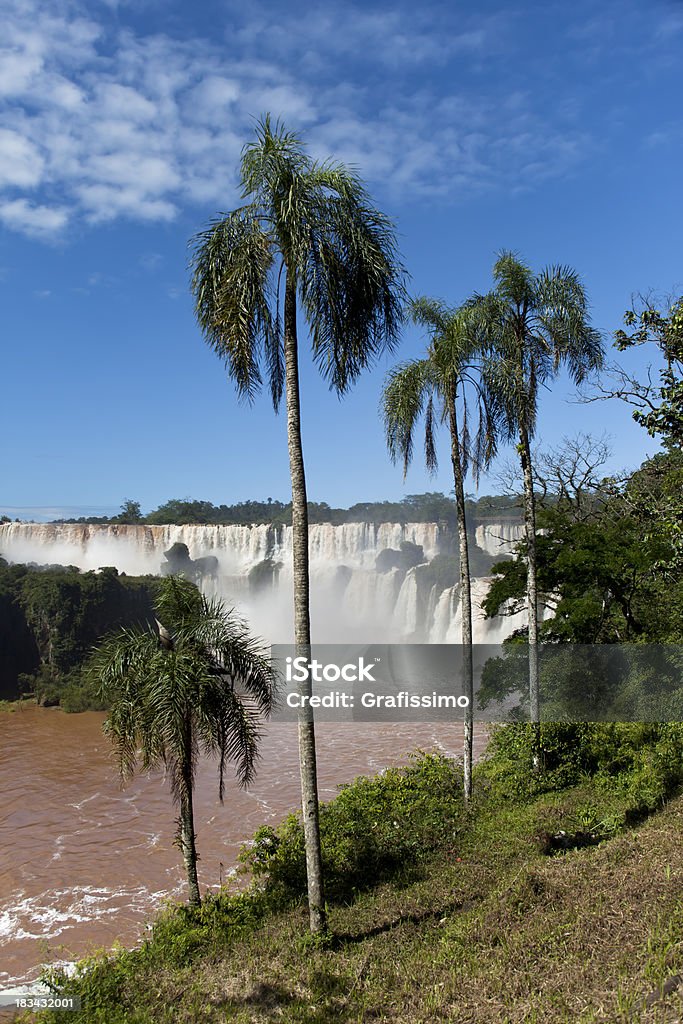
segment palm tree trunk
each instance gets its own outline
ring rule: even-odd
[[[180,784],[180,812],[178,837],[187,875],[189,896],[189,905],[200,907],[201,900],[198,881],[193,808],[193,783],[190,762],[192,747],[192,731],[191,721],[186,720],[185,737],[185,746],[186,754],[180,766],[181,779]]]
[[[536,533],[536,519],[532,464],[529,436],[526,425],[522,424],[520,431],[520,444],[519,448],[524,484],[524,515],[527,552],[527,595],[528,617],[529,671],[530,717],[533,724],[535,752],[534,759],[536,767],[540,767],[540,702],[538,634],[539,630],[538,613]]]
[[[298,656],[304,656],[310,662],[309,558],[307,498],[300,423],[300,406],[296,309],[296,281],[287,269],[285,288],[284,315],[284,348],[288,441],[292,494],[293,559],[295,640]],[[326,931],[326,923],[320,833],[315,739],[313,713],[307,703],[298,716],[298,733],[303,823],[305,841],[310,928],[313,934]],[[311,696],[312,688],[310,677],[302,685],[301,694]]]
[[[451,438],[451,457],[454,479],[458,527],[462,617],[462,633],[464,694],[469,700],[464,719],[464,742],[463,759],[464,781],[464,799],[466,804],[472,798],[473,739],[473,704],[474,698],[473,675],[473,645],[471,585],[463,473],[461,452],[459,440],[456,405],[456,393],[453,387],[449,400],[449,422]]]

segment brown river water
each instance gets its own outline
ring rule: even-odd
[[[40,963],[74,961],[96,947],[133,946],[164,899],[182,900],[186,898],[179,852],[172,845],[175,815],[168,785],[160,773],[138,776],[121,789],[109,742],[100,729],[105,716],[94,711],[70,716],[57,710],[26,706],[0,715],[0,988],[37,977]],[[257,778],[247,792],[228,784],[223,806],[218,799],[216,765],[209,761],[201,763],[196,782],[195,813],[200,881],[204,890],[230,881],[241,845],[263,823],[275,823],[299,804],[296,724],[276,724],[264,734]],[[437,749],[455,757],[462,751],[462,726],[438,724],[319,723],[317,729],[320,794],[323,801],[333,796],[338,785],[406,760],[407,751]],[[481,754],[486,741],[484,727],[476,727],[475,754]]]

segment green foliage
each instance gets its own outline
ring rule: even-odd
[[[424,593],[428,593],[432,586],[436,586],[439,592],[456,585],[460,579],[460,568],[459,559],[452,555],[441,554],[435,556],[430,562],[419,566],[416,573],[419,585]]]
[[[270,714],[275,694],[276,675],[259,640],[250,635],[245,625],[218,600],[209,600],[188,580],[170,575],[159,584],[154,628],[124,630],[105,639],[93,655],[90,667],[93,679],[99,680],[101,696],[111,707],[103,728],[112,740],[122,780],[131,777],[140,762],[144,771],[163,765],[170,777],[172,797],[180,809],[175,840],[182,851],[188,877],[190,902],[199,906],[192,800],[197,762],[201,753],[218,759],[218,798],[223,802],[226,764],[233,764],[239,786],[245,786],[254,778],[262,719]]]
[[[555,377],[563,364],[574,382],[579,384],[602,365],[604,354],[600,334],[591,324],[587,295],[578,274],[568,266],[548,266],[536,274],[515,252],[501,251],[493,267],[494,289],[487,295],[478,297],[474,308],[479,321],[479,329],[487,341],[490,356],[484,374],[491,392],[495,396],[508,439],[517,438],[525,445],[535,433],[539,388]]]
[[[37,637],[48,663],[59,674],[82,663],[95,642],[107,630],[127,622],[144,620],[151,615],[150,595],[156,585],[150,578],[120,577],[111,571],[81,573],[77,570],[50,569],[46,571],[27,573],[21,591],[20,600],[29,626]]]
[[[171,499],[149,514],[145,520],[149,525],[160,524],[221,524],[225,525],[234,524],[238,525],[252,523],[285,523],[291,520],[291,505],[269,499],[267,502],[249,501],[229,505],[223,504],[216,506],[209,501],[187,499]]]
[[[277,991],[293,992],[307,985],[301,1003],[279,1000],[287,1020],[311,1020],[311,998],[323,1009],[320,1021],[339,1017],[339,999],[328,1000],[330,972],[342,972],[344,999],[367,967],[369,951],[390,968],[375,987],[376,1015],[385,1011],[388,993],[398,999],[410,978],[410,997],[405,1016],[415,1016],[416,997],[423,992],[424,1019],[433,1019],[434,969],[455,986],[437,1013],[445,1019],[463,983],[486,956],[481,985],[502,955],[514,976],[509,1005],[518,1007],[519,957],[551,944],[565,971],[574,920],[584,918],[595,900],[595,928],[613,905],[614,865],[627,863],[635,874],[655,875],[650,890],[657,905],[669,881],[669,859],[678,847],[678,811],[664,818],[659,830],[668,832],[667,844],[647,846],[646,835],[614,839],[626,827],[661,807],[683,780],[683,725],[599,725],[543,726],[543,746],[549,769],[545,775],[532,770],[533,738],[528,727],[505,726],[495,731],[485,762],[476,768],[477,797],[465,813],[459,793],[459,769],[441,757],[424,757],[403,769],[392,769],[376,780],[358,779],[327,806],[326,856],[338,866],[336,899],[345,905],[333,908],[333,934],[324,941],[305,939],[300,898],[305,890],[301,828],[294,815],[277,829],[260,829],[245,856],[257,879],[247,892],[208,895],[200,908],[166,907],[138,948],[98,954],[82,961],[74,978],[52,969],[45,976],[60,993],[82,996],[83,1010],[73,1018],[80,1024],[101,1024],[204,1019],[253,1019],[253,1004],[243,998],[244,991],[259,991],[265,973]],[[543,855],[572,847],[573,832],[581,844],[615,839],[605,856],[553,865]],[[650,946],[651,928],[640,920],[646,904],[621,902],[639,886],[617,892],[619,914],[641,922],[636,934]],[[678,933],[668,925],[653,947],[665,976],[672,970],[667,956]],[[586,953],[594,948],[591,930],[572,950],[578,977],[583,977]],[[396,821],[410,833],[401,857],[392,854]],[[352,1019],[366,1020],[370,990],[364,985],[362,999],[352,1007]],[[525,984],[536,991],[539,977],[534,959]],[[227,976],[235,981],[233,1001],[223,1002]],[[680,903],[674,863],[671,896]],[[632,948],[621,954],[632,974]],[[62,1014],[42,1012],[40,1021],[57,1020]],[[207,980],[220,999],[207,1001]],[[362,871],[362,855],[370,856],[368,875]],[[347,831],[360,850],[347,850]],[[359,892],[384,881],[377,893]],[[553,1020],[569,1019],[560,1010]],[[454,962],[461,972],[453,979]]]
[[[423,547],[410,542],[402,542],[399,550],[387,548],[380,551],[376,558],[375,566],[376,572],[383,573],[395,568],[406,571],[425,562]]]
[[[668,313],[662,313],[648,301],[638,310],[632,309],[626,312],[624,319],[626,327],[635,328],[630,334],[622,330],[615,331],[615,345],[620,351],[648,343],[655,343],[663,363],[659,372],[659,387],[634,381],[623,380],[618,395],[636,407],[632,417],[654,437],[659,435],[669,449],[683,446],[683,297],[679,297],[670,306]]]
[[[571,506],[548,506],[539,513],[539,525],[544,531],[536,537],[539,591],[553,596],[554,616],[541,625],[541,637],[557,642],[608,644],[635,641],[681,643],[683,636],[683,454],[673,451],[651,458],[620,487],[612,486],[611,495],[605,488],[589,515],[577,519]],[[504,611],[508,601],[518,608],[526,593],[526,572],[523,543],[520,554],[512,561],[493,566],[494,579],[483,606],[488,616]]]
[[[567,722],[594,721],[683,721],[683,649],[680,645],[639,643],[621,644],[544,643],[539,648],[540,691],[542,720]],[[502,657],[491,658],[484,664],[478,696],[479,707],[486,709],[492,701],[506,700],[511,718],[528,721],[529,713],[525,682],[528,671],[528,647],[523,638],[519,637],[505,642]],[[517,707],[511,707],[512,696],[517,696],[520,702]]]
[[[127,629],[107,637],[94,653],[88,668],[92,678],[99,681],[101,695],[111,709],[104,728],[114,741],[122,776],[131,775],[140,755],[144,771],[163,763],[169,769],[176,798],[192,777],[200,749],[219,758],[219,797],[223,798],[225,761],[234,761],[239,782],[244,786],[253,778],[262,716],[269,715],[275,696],[276,676],[260,640],[250,634],[245,624],[216,599],[210,600],[189,581],[171,575],[160,582],[155,606],[156,626]]]
[[[524,722],[495,727],[490,738],[485,761],[480,769],[481,780],[501,799],[516,800],[564,788],[578,782],[583,772],[591,773],[596,768],[585,748],[585,739],[593,733],[593,726],[582,723],[541,725],[540,743],[544,764],[543,772],[534,769],[536,734],[533,724]]]
[[[127,498],[121,506],[121,512],[115,517],[114,521],[123,524],[134,525],[143,521],[143,517],[140,503]]]
[[[457,486],[462,484],[471,467],[476,481],[496,454],[499,430],[496,421],[496,406],[492,402],[482,370],[482,342],[473,313],[476,304],[470,301],[453,310],[439,300],[421,297],[411,301],[409,308],[412,320],[428,329],[430,341],[425,358],[405,362],[390,371],[385,380],[381,402],[381,410],[389,454],[393,462],[402,461],[405,476],[413,457],[415,431],[420,420],[424,420],[424,452],[427,469],[434,473],[438,464],[435,438],[437,422],[447,422],[449,427],[451,458]]]
[[[463,813],[461,770],[451,761],[438,755],[422,755],[406,767],[388,769],[376,778],[359,778],[353,784],[341,788],[337,798],[321,806],[320,824],[323,861],[328,899],[333,902],[351,901],[358,892],[411,867],[432,850],[453,843],[459,820]],[[240,861],[257,879],[261,879],[270,898],[282,903],[305,894],[306,874],[303,829],[298,815],[290,815],[277,829],[267,826],[258,830],[251,845],[243,850]]]
[[[282,567],[283,563],[267,557],[255,565],[249,570],[248,577],[249,588],[252,593],[257,594],[271,589],[277,582],[279,572]]]
[[[439,492],[428,492],[423,494],[409,495],[399,501],[359,502],[347,508],[334,508],[323,502],[308,502],[309,522],[339,524],[350,522],[388,523],[423,522],[443,523],[455,531],[456,523],[453,499]],[[209,501],[186,498],[167,501],[138,521],[150,525],[185,524],[210,525],[235,525],[268,524],[275,526],[291,525],[291,504],[272,499],[215,505]],[[486,496],[466,502],[467,510],[473,520],[518,518],[519,513],[517,499],[504,495]],[[60,522],[106,523],[119,521],[118,517],[83,517],[73,520],[56,520]]]
[[[201,951],[204,955],[213,949],[220,950],[227,942],[237,938],[260,924],[265,916],[272,908],[262,891],[255,888],[245,892],[236,893],[221,889],[218,893],[207,893],[199,907],[186,905],[170,907],[155,920],[151,935],[145,942],[144,950],[146,957],[155,961],[180,965],[191,963],[194,956]]]
[[[526,800],[542,793],[555,791],[580,784],[586,777],[593,777],[600,788],[623,797],[629,814],[633,816],[654,810],[683,782],[683,724],[679,723],[543,723],[540,728],[540,747],[545,769],[542,773],[534,768],[535,732],[531,723],[512,724],[493,729],[485,761],[479,769],[478,778],[493,800]]]
[[[284,330],[296,330],[295,309],[297,303],[307,323],[314,361],[332,389],[342,395],[377,355],[396,346],[403,317],[404,271],[399,260],[393,223],[372,206],[371,199],[356,173],[341,164],[313,162],[298,136],[266,116],[256,124],[255,139],[244,147],[240,171],[240,185],[245,204],[218,218],[194,239],[192,288],[197,320],[208,344],[221,357],[241,396],[251,401],[266,378],[276,410],[284,388]],[[282,308],[285,294],[292,299],[291,307]]]
[[[0,696],[14,697],[31,689],[42,702],[60,703],[68,690],[66,705],[78,710],[99,705],[93,691],[81,678],[81,671],[94,644],[111,629],[151,620],[153,597],[157,583],[152,577],[121,577],[113,567],[96,572],[81,573],[76,567],[42,567],[0,564],[0,668],[2,683]]]

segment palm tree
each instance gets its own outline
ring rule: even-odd
[[[477,304],[479,326],[487,340],[489,356],[486,371],[490,386],[496,395],[508,440],[516,438],[523,477],[527,580],[530,715],[536,729],[537,747],[539,742],[540,702],[538,652],[538,608],[535,503],[531,443],[536,427],[539,388],[555,377],[563,365],[576,385],[603,365],[604,351],[600,333],[591,326],[589,308],[585,290],[576,272],[567,266],[549,266],[536,275],[514,252],[502,251],[493,267],[494,289],[487,295],[479,297]],[[540,748],[535,759],[540,766]]]
[[[422,297],[410,303],[413,321],[428,328],[432,339],[426,358],[403,363],[388,374],[383,391],[382,408],[388,448],[393,462],[402,457],[405,476],[413,454],[413,437],[417,421],[424,414],[426,465],[432,473],[438,468],[434,435],[436,405],[442,421],[448,421],[458,527],[462,617],[463,670],[465,694],[470,699],[465,715],[464,760],[464,795],[467,803],[472,795],[473,726],[473,642],[471,585],[464,482],[471,464],[477,479],[480,470],[490,462],[496,451],[496,427],[478,364],[476,328],[469,303],[453,311],[437,300]],[[478,427],[474,440],[470,436],[467,391],[474,391],[478,416]]]
[[[297,304],[307,322],[314,361],[332,389],[342,395],[379,353],[396,345],[402,320],[403,272],[397,253],[393,224],[374,208],[358,176],[340,163],[316,163],[307,154],[298,136],[266,117],[256,125],[256,140],[243,148],[240,185],[245,204],[220,217],[194,239],[192,287],[197,319],[206,339],[225,364],[241,395],[252,400],[266,373],[275,410],[285,393],[292,497],[294,604],[294,635],[298,655],[310,656],[310,626],[307,493],[301,436],[297,321]],[[300,715],[298,731],[311,931],[322,932],[326,926],[320,841],[314,725],[311,715]]]
[[[100,684],[101,694],[111,708],[103,727],[114,743],[122,780],[132,776],[140,758],[143,771],[164,765],[170,776],[172,796],[179,809],[176,840],[184,859],[191,905],[200,905],[193,810],[194,781],[199,753],[218,756],[219,798],[223,802],[226,764],[233,761],[239,785],[246,786],[254,777],[261,719],[270,713],[274,698],[275,673],[260,644],[219,600],[209,600],[189,581],[174,576],[162,579],[157,604],[157,629],[129,628],[104,640],[93,656],[92,668]]]

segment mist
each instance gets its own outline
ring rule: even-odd
[[[102,525],[64,523],[7,523],[0,525],[0,552],[9,562],[72,565],[86,572],[110,565],[129,575],[159,575],[176,569],[178,563],[168,556],[174,547],[206,594],[219,596],[268,643],[291,643],[293,636],[292,530],[290,526]],[[431,523],[395,524],[349,523],[341,525],[319,524],[310,526],[311,606],[312,633],[315,643],[460,642],[461,618],[459,586],[433,582],[427,570],[435,557],[454,550],[454,538],[445,528]],[[481,565],[509,556],[523,531],[520,524],[507,522],[478,525],[473,536],[474,550]],[[480,606],[488,587],[488,578],[482,575],[473,580],[474,642],[495,644],[525,623],[525,612],[485,620]],[[402,545],[410,550],[414,565],[400,566]],[[376,569],[379,555],[383,572]]]

